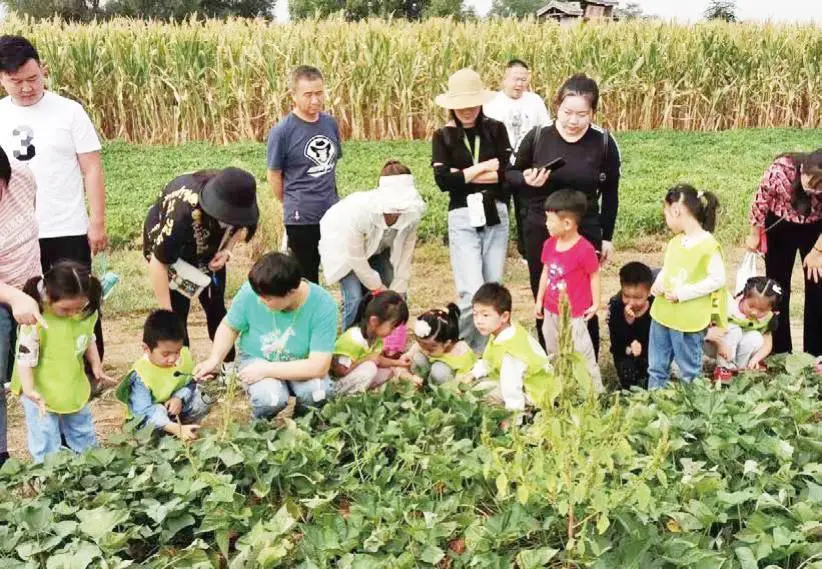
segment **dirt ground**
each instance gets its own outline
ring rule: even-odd
[[[412,316],[425,310],[443,305],[453,299],[455,295],[447,248],[440,245],[427,245],[418,249],[415,259],[410,300]],[[141,354],[140,341],[144,313],[104,319],[105,353],[105,368],[112,377],[121,377]],[[662,266],[661,245],[650,241],[646,246],[620,252],[604,267],[601,302],[605,307],[609,298],[619,290],[618,271],[620,266],[629,261],[641,261],[652,267]],[[528,282],[527,267],[513,250],[508,259],[506,280],[514,298],[515,318],[528,325],[532,322],[533,302]],[[91,402],[98,437],[104,442],[110,434],[120,429],[124,416],[124,409],[110,390]],[[12,456],[27,459],[25,426],[20,403],[14,395],[8,396],[9,423],[9,450]],[[203,314],[198,304],[194,302],[189,322],[192,352],[197,359],[207,357],[210,347]],[[606,383],[614,377],[610,356],[604,314],[601,309],[600,320],[602,329],[601,363]],[[793,279],[792,313],[796,316],[804,300],[802,277],[798,262]],[[733,282],[742,251],[738,250],[728,254],[729,282]],[[801,346],[801,318],[793,317],[794,345]],[[246,256],[238,255],[239,259],[246,259],[228,269],[244,275],[250,262]],[[232,408],[237,420],[248,418],[248,408],[240,402]],[[203,426],[216,423],[216,404]],[[339,299],[339,292],[335,286],[331,291]]]

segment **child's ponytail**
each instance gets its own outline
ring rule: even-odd
[[[453,303],[448,303],[447,310],[439,309],[429,310],[418,317],[414,331],[417,339],[428,340],[432,340],[439,343],[456,342],[459,340],[459,324],[461,311],[457,305]]]
[[[717,196],[713,193],[709,191],[699,191],[689,184],[680,184],[669,189],[664,199],[665,203],[672,205],[678,203],[684,206],[706,231],[713,232],[716,226],[717,214],[720,205]]]
[[[24,285],[22,291],[33,299],[38,303],[38,307],[41,313],[43,312],[43,295],[41,295],[43,278],[41,275],[28,279]]]

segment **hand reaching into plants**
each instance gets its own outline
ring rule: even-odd
[[[183,407],[183,403],[181,399],[177,397],[171,397],[164,405],[167,411],[170,416],[179,416],[182,411]]]
[[[193,378],[197,381],[202,381],[210,378],[216,375],[217,371],[221,364],[222,363],[210,358],[196,365],[192,373]]]
[[[186,442],[194,441],[198,435],[198,430],[202,427],[197,424],[184,425],[176,423],[170,423],[163,429],[168,433]]]
[[[753,356],[747,365],[747,369],[752,370],[760,370],[764,368],[762,364],[762,358],[756,357],[758,356]]]

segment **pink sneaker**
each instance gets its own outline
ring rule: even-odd
[[[724,367],[718,366],[714,370],[712,377],[712,381],[716,383],[720,383],[724,385],[727,385],[731,383],[735,374],[734,371]]]

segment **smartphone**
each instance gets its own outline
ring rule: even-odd
[[[535,167],[535,169],[547,169],[553,171],[555,171],[564,166],[566,162],[565,158],[559,157],[543,165]]]

